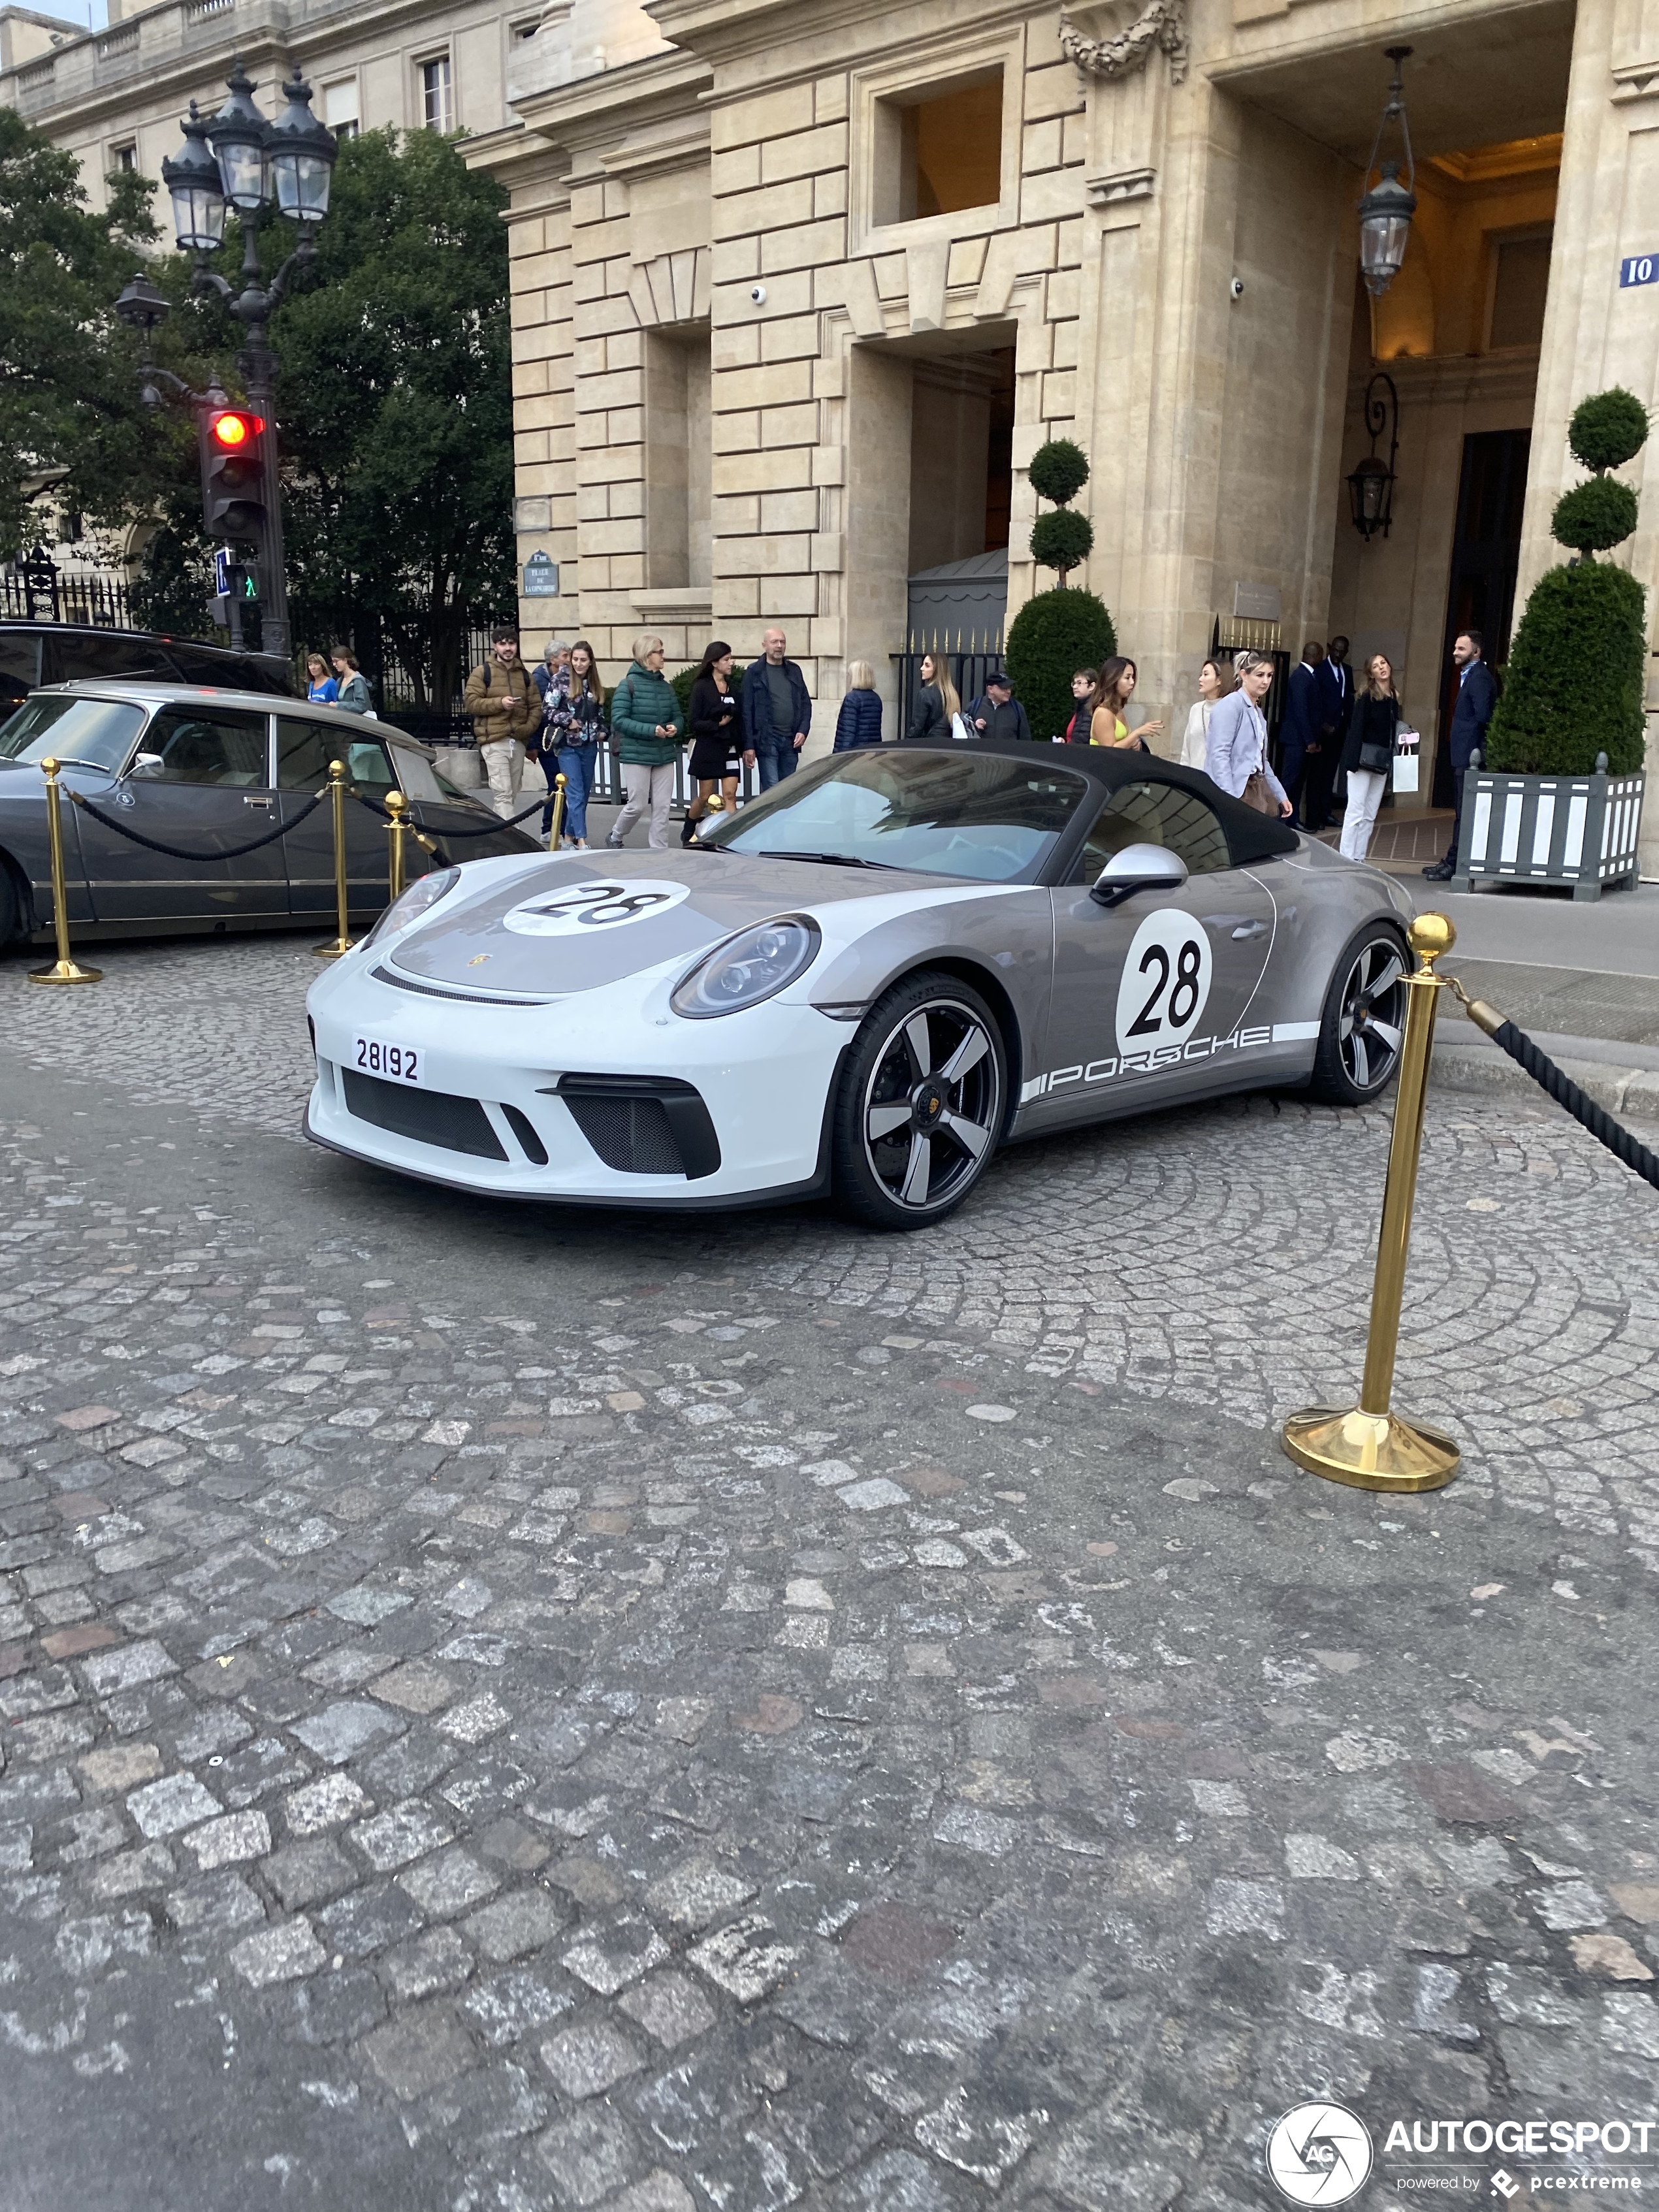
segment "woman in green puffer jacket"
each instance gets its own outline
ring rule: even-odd
[[[685,741],[684,719],[676,695],[662,673],[665,647],[660,636],[642,634],[633,641],[633,664],[611,696],[609,718],[622,769],[626,800],[606,843],[620,848],[634,823],[649,809],[648,846],[654,850],[666,850],[676,759]]]

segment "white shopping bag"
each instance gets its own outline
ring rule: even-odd
[[[1393,761],[1392,787],[1395,793],[1416,794],[1419,789],[1419,756],[1415,748],[1397,751]]]

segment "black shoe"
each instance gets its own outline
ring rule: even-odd
[[[1437,863],[1423,868],[1421,872],[1425,878],[1433,881],[1449,881],[1455,876],[1455,869],[1454,862],[1449,860],[1443,860]]]
[[[683,847],[689,847],[694,842],[696,823],[688,817],[684,824],[680,841]]]

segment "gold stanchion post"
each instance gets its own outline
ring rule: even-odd
[[[41,763],[46,786],[49,853],[58,957],[54,963],[30,972],[30,980],[40,984],[70,985],[95,983],[103,977],[100,970],[79,965],[71,956],[67,915],[67,890],[58,785],[59,761],[49,756]]]
[[[328,769],[331,802],[337,912],[337,938],[313,948],[318,957],[337,958],[354,949],[354,940],[349,937],[345,815],[347,770],[343,761],[331,760]]]
[[[386,826],[388,838],[388,890],[390,904],[400,897],[405,886],[404,837],[410,825],[405,819],[408,802],[401,793],[393,791],[388,794],[386,804],[389,819]]]
[[[1447,986],[1432,964],[1455,942],[1454,924],[1444,915],[1425,913],[1413,921],[1408,938],[1420,965],[1407,979],[1408,1001],[1376,1256],[1366,1355],[1358,1407],[1348,1412],[1318,1407],[1295,1414],[1283,1425],[1282,1447],[1297,1465],[1328,1480],[1372,1492],[1412,1493],[1437,1489],[1450,1481],[1459,1465],[1459,1449],[1446,1433],[1420,1423],[1408,1423],[1391,1410],[1390,1403],[1438,994]]]
[[[548,850],[556,854],[561,848],[566,806],[567,778],[564,773],[559,772],[554,781],[555,795],[552,820]]]

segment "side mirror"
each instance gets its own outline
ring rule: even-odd
[[[163,757],[158,754],[140,751],[135,757],[128,774],[131,778],[151,778],[160,775],[164,767]]]
[[[1141,891],[1178,890],[1187,883],[1189,872],[1184,861],[1170,849],[1149,843],[1136,843],[1123,848],[1108,861],[1091,890],[1091,899],[1110,909]]]

